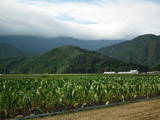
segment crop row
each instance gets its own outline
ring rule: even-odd
[[[121,101],[123,102],[132,99],[143,97],[147,97],[155,95],[160,95],[160,76],[157,75],[153,76],[148,76],[118,75],[112,75],[108,76],[100,75],[84,75],[82,76],[78,75],[73,77],[69,76],[61,77],[47,77],[41,78],[43,77],[37,78],[39,77],[30,78],[24,77],[26,78],[9,78],[1,77],[0,80],[0,117],[14,117],[20,114],[27,115],[32,113],[36,114],[37,113],[41,113],[57,111],[67,109],[83,107],[92,105],[101,104],[108,104]]]

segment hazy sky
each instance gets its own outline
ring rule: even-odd
[[[151,33],[159,35],[160,33],[160,0],[0,0],[0,35],[22,35],[50,37],[55,37],[64,36],[77,38],[82,39],[130,39],[138,35],[144,34]]]

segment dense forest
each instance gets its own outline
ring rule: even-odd
[[[28,54],[25,52],[24,52],[21,50],[9,44],[5,43],[0,43],[0,56],[26,56],[30,55]]]
[[[129,63],[123,62],[100,54],[92,51],[82,49],[78,47],[72,46],[64,46],[62,47],[56,48],[44,54],[39,56],[29,57],[1,57],[0,60],[0,69],[1,73],[102,73],[105,71],[127,71],[133,69],[137,69],[140,71],[147,71],[148,67],[140,65]]]
[[[146,66],[152,67],[157,65],[160,64],[160,36],[158,36],[151,34],[147,34],[145,35],[139,36],[135,38],[132,40],[124,42],[114,45],[112,45],[108,47],[101,48],[99,51],[99,53],[101,53],[107,56],[113,57],[113,58],[121,60],[127,62],[139,64],[144,65],[148,65]]]

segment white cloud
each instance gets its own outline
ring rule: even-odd
[[[44,1],[12,0],[1,0],[0,9],[0,35],[30,35],[48,37],[53,37],[66,36],[78,38],[83,39],[129,39],[136,36],[142,34],[149,33],[160,34],[160,3],[155,2],[151,2],[143,0],[115,0],[111,1],[107,0],[94,0],[94,2],[52,2]],[[64,19],[57,19],[62,18]]]

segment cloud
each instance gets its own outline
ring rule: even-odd
[[[149,33],[160,34],[160,3],[147,0],[90,0],[86,2],[87,0],[80,1],[80,0],[76,1],[70,0],[64,2],[64,0],[59,1],[57,0],[1,0],[0,9],[0,35],[21,35],[49,37],[57,37],[64,36],[77,38],[82,39],[130,39],[138,35],[143,34]]]

